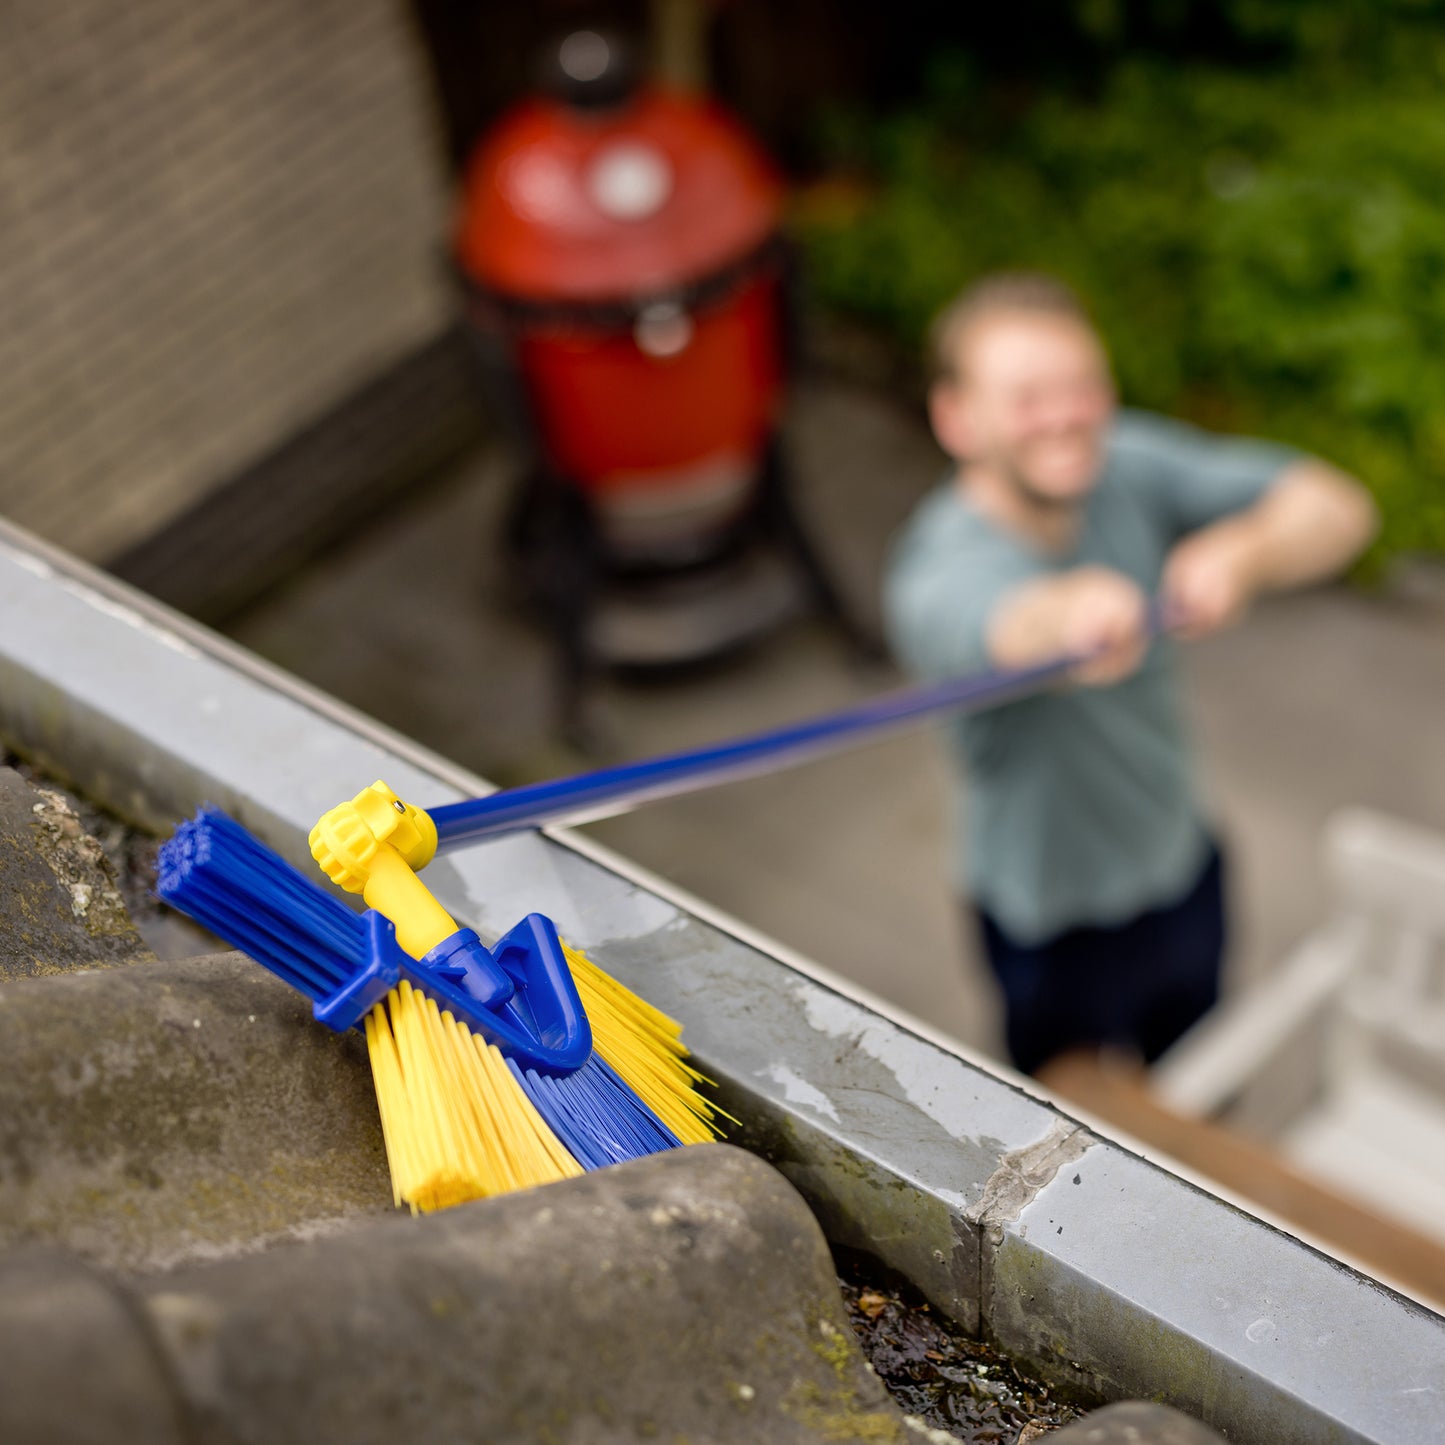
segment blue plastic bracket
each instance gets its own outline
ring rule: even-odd
[[[508,1001],[516,992],[516,983],[481,942],[474,930],[461,927],[422,957],[420,964],[433,977],[458,985],[480,1008],[495,1009]]]
[[[592,1054],[592,1033],[553,922],[542,914],[527,915],[499,943],[495,952],[489,951],[471,929],[460,929],[420,961],[410,957],[397,944],[394,926],[383,916],[370,909],[364,915],[368,959],[343,987],[314,1004],[316,1019],[339,1033],[359,1024],[372,1007],[404,978],[477,1034],[500,1047],[520,1067],[556,1077],[568,1074],[584,1065]]]
[[[356,974],[334,993],[313,1003],[313,1014],[318,1021],[337,1032],[343,1032],[357,1025],[401,980],[405,965],[411,961],[397,943],[394,925],[386,918],[372,909],[362,915],[367,931],[367,961]]]

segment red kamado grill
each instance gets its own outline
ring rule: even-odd
[[[584,31],[562,43],[553,92],[515,107],[483,138],[468,164],[455,246],[472,328],[496,390],[527,441],[532,462],[513,509],[509,538],[530,592],[546,605],[562,642],[568,711],[586,672],[594,663],[651,664],[691,660],[737,646],[796,611],[800,578],[823,609],[857,637],[793,512],[778,444],[784,378],[787,254],[779,233],[783,185],[768,159],[740,125],[715,104],[649,86],[631,87],[612,42]]]

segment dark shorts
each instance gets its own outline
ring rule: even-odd
[[[1016,944],[981,910],[976,911],[987,959],[1003,993],[1008,1052],[1016,1068],[1031,1075],[1053,1056],[1074,1047],[1109,1045],[1136,1052],[1152,1063],[1217,1001],[1225,940],[1222,858],[1216,848],[1185,898],[1117,926],[1078,928],[1032,947]]]

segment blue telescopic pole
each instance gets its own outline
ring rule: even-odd
[[[710,745],[505,790],[480,798],[441,806],[428,810],[437,828],[439,852],[551,824],[580,823],[623,813],[643,803],[775,771],[871,742],[934,716],[981,710],[1032,695],[1061,680],[1085,658],[1067,657],[1019,670],[992,669],[936,684],[898,691],[818,717]]]

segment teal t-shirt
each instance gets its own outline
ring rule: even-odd
[[[969,780],[965,817],[958,820],[957,882],[1017,943],[1038,943],[1072,927],[1116,924],[1184,896],[1203,866],[1209,845],[1187,745],[1172,644],[1159,642],[1136,673],[1116,686],[1063,688],[949,723],[954,751]],[[989,666],[984,639],[987,620],[1001,595],[1040,575],[1094,564],[1119,570],[1152,595],[1171,547],[1189,532],[1254,503],[1298,453],[1271,443],[1215,436],[1161,417],[1124,410],[1112,426],[1102,473],[1086,504],[1077,546],[1065,554],[1046,554],[984,517],[951,480],[924,499],[894,542],[885,581],[884,614],[895,652],[911,672],[931,681]]]

